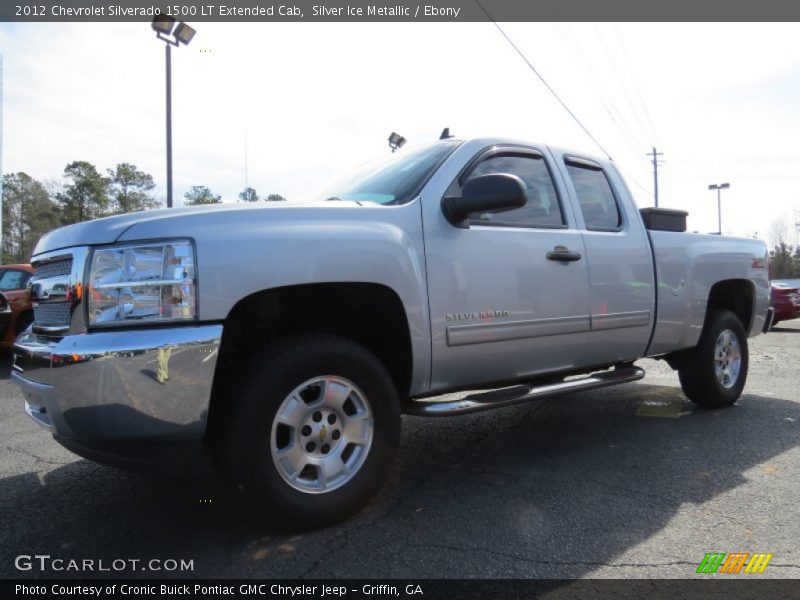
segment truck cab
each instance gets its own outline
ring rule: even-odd
[[[467,143],[456,152],[463,157],[441,171],[423,193],[423,202],[433,349],[432,387],[455,388],[467,372],[473,383],[517,379],[637,359],[646,354],[655,314],[655,275],[649,241],[637,209],[613,163],[540,145],[516,143],[479,143]],[[446,219],[437,218],[438,198],[458,195],[468,181],[491,173],[513,174],[525,184],[527,203],[518,209],[470,214],[465,228],[456,228]],[[499,320],[475,318],[475,313],[492,309],[508,311],[512,318]]]

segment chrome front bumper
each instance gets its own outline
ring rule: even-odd
[[[95,332],[69,335],[57,340],[28,332],[20,336],[15,343],[12,377],[21,388],[25,397],[25,410],[37,423],[49,429],[59,438],[73,441],[87,446],[150,441],[161,442],[200,440],[205,431],[214,372],[222,333],[222,324]]]

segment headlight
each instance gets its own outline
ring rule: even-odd
[[[88,286],[88,317],[90,325],[105,325],[162,321],[190,320],[196,317],[196,287],[193,243],[186,241],[170,242],[113,247],[93,250]]]

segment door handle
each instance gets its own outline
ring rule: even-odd
[[[580,253],[571,251],[564,246],[558,246],[554,247],[553,251],[547,252],[546,256],[548,260],[570,262],[572,262],[580,260],[582,256]]]

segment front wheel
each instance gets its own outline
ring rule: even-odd
[[[749,363],[747,337],[741,321],[733,312],[726,310],[716,310],[708,315],[708,319],[697,346],[686,355],[679,369],[679,377],[682,388],[687,397],[698,405],[714,408],[726,407],[735,403],[740,396],[745,385]]]
[[[264,355],[238,371],[239,384],[228,398],[219,429],[215,435],[215,458],[223,478],[283,523],[296,528],[316,527],[354,514],[377,492],[389,471],[399,445],[400,408],[394,383],[382,363],[365,348],[347,339],[326,335],[302,335],[280,342]]]

